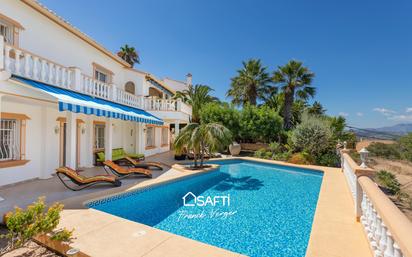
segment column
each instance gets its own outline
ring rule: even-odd
[[[2,110],[2,100],[3,94],[0,94],[0,120],[1,122],[2,114],[1,116]],[[0,202],[5,200],[0,194]],[[3,39],[0,35],[0,40],[4,40]]]
[[[93,142],[94,136],[94,130],[93,119],[91,115],[88,115],[86,121],[85,126],[86,134],[85,138],[86,142],[85,144],[86,148],[85,150],[86,156],[86,163],[85,161],[86,167],[93,167],[94,161],[94,151],[93,153],[94,147],[94,140]]]
[[[105,133],[105,140],[104,144],[105,148],[105,159],[107,160],[111,160],[112,158],[113,140],[113,122],[111,118],[109,118],[106,120]]]
[[[135,139],[136,140],[135,145],[135,149],[136,153],[144,153],[144,146],[145,140],[144,133],[143,128],[144,130],[144,124],[142,123],[136,123],[135,130],[136,130]]]
[[[175,122],[175,134],[174,132],[175,136],[176,138],[180,132],[179,122]]]
[[[71,168],[76,170],[76,139],[77,125],[76,120],[77,114],[69,111],[67,111],[66,116],[67,127],[66,128],[66,165]]]
[[[49,157],[51,153],[51,145],[50,138],[53,136],[49,133],[53,133],[48,129],[48,110],[46,106],[42,106],[41,111],[41,119],[42,125],[40,150],[42,154],[41,166],[41,170],[39,176],[40,179],[46,179],[51,178],[51,173],[52,169],[49,164],[50,159]]]

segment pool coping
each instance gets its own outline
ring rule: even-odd
[[[75,210],[64,210],[62,214],[61,227],[75,228],[75,240],[72,247],[78,248],[83,252],[91,256],[110,256],[114,252],[98,249],[104,246],[110,234],[116,234],[116,239],[123,238],[127,242],[124,246],[120,246],[112,245],[117,252],[122,252],[126,257],[129,250],[125,246],[132,247],[141,246],[145,252],[138,256],[134,251],[133,256],[151,257],[160,256],[180,257],[199,256],[234,256],[239,257],[243,255],[154,228],[137,222],[128,220],[90,208]],[[356,222],[353,211],[353,204],[346,182],[340,169],[311,165],[299,165],[277,161],[267,160],[250,157],[233,157],[224,159],[218,158],[210,161],[241,160],[307,169],[322,172],[323,176],[310,237],[307,249],[306,256],[343,256],[372,256],[364,234],[359,222]],[[182,173],[145,181],[120,192],[105,195],[86,200],[81,204],[86,205],[95,201],[130,193],[193,176],[212,171],[219,167],[214,167],[210,169],[197,171],[183,170],[181,165],[176,164],[171,167]],[[145,231],[145,235],[140,240],[130,239],[130,231],[122,231],[119,227],[141,231]]]

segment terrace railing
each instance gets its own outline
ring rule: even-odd
[[[81,72],[80,68],[72,67],[67,67],[15,46],[5,43],[2,36],[0,36],[0,71],[4,70],[16,75],[24,77],[56,86],[76,91],[96,97],[105,99],[133,107],[143,109],[150,111],[176,111],[185,113],[191,115],[191,107],[179,100],[169,99],[162,99],[135,95],[127,92],[113,84],[105,83],[95,79]]]
[[[366,236],[370,244],[371,250],[374,256],[379,257],[412,257],[412,224],[408,219],[382,191],[373,181],[370,177],[374,170],[367,168],[363,168],[357,165],[355,161],[349,156],[347,150],[341,150],[341,166],[344,173],[353,197],[355,205],[355,215],[357,220],[361,222]]]

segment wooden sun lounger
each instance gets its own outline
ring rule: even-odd
[[[106,183],[112,184],[113,186],[117,187],[121,186],[121,182],[116,176],[110,175],[99,175],[90,177],[86,177],[81,175],[77,172],[74,170],[68,167],[59,167],[61,168],[56,169],[56,174],[66,188],[67,188],[74,191],[78,191],[97,184]],[[70,181],[77,185],[79,187],[73,187],[69,185],[66,183],[67,181],[63,179],[63,175],[70,179]]]
[[[108,169],[114,174],[119,177],[126,177],[132,175],[144,175],[151,178],[152,176],[152,174],[150,170],[142,168],[124,168],[114,163],[113,161],[108,160],[104,162],[103,162],[105,170],[106,168]]]
[[[156,162],[142,162],[135,159],[129,157],[125,157],[125,161],[126,160],[132,165],[136,168],[150,169],[150,167],[152,167],[156,168],[160,170],[163,170],[162,165],[160,163]]]

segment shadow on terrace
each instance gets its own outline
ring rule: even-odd
[[[85,208],[82,204],[84,201],[104,195],[111,194],[125,190],[149,179],[147,178],[137,176],[135,177],[131,176],[127,178],[122,179],[122,186],[115,188],[107,184],[102,184],[93,186],[80,191],[72,191],[66,188],[56,176],[51,177],[53,178],[43,180],[39,179],[32,180],[2,187],[0,187],[0,196],[6,200],[0,201],[0,215],[2,215],[18,206],[23,208],[35,201],[40,196],[46,196],[47,203],[62,202],[65,206],[65,208]],[[172,152],[167,152],[146,158],[146,161],[157,161],[165,164],[163,167],[163,171],[155,169],[152,170],[153,178],[170,175],[177,171],[171,170],[170,167],[174,162]],[[81,174],[85,176],[92,176],[102,174],[106,174],[102,167],[94,167],[81,170]]]

